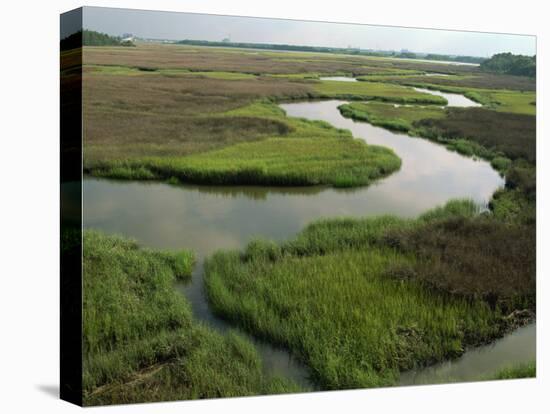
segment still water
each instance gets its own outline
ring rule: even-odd
[[[191,283],[176,286],[190,301],[196,318],[223,332],[231,327],[227,323],[213,314],[209,308],[204,289],[202,260],[218,249],[240,249],[253,238],[258,236],[278,240],[290,239],[307,224],[320,217],[348,216],[370,216],[384,214],[394,214],[404,217],[413,217],[452,198],[470,198],[481,205],[485,205],[494,191],[505,183],[487,162],[465,157],[424,139],[410,137],[342,117],[337,109],[344,101],[328,101],[281,104],[288,116],[328,121],[336,127],[350,129],[355,137],[366,140],[370,144],[382,145],[392,148],[402,160],[402,168],[397,172],[368,187],[342,190],[322,187],[294,188],[239,186],[226,187],[185,185],[174,186],[163,183],[129,182],[86,177],[83,182],[84,226],[135,238],[143,245],[159,248],[188,248],[196,252],[198,261]],[[307,370],[286,351],[250,338],[257,346],[267,372],[292,378],[299,383],[309,386]]]
[[[460,94],[448,93],[435,90],[426,89],[420,88],[412,88],[417,91],[439,96],[446,98],[448,102],[447,106],[452,107],[478,107],[482,106],[482,105]]]
[[[503,338],[491,344],[475,348],[467,352],[459,358],[453,361],[448,361],[416,371],[416,370],[406,372],[401,375],[399,385],[411,385],[436,383],[470,381],[488,378],[500,369],[512,366],[521,363],[528,363],[536,359],[536,324],[535,323],[520,328]]]
[[[482,105],[468,98],[461,94],[450,93],[442,92],[437,90],[433,90],[415,87],[414,90],[421,92],[446,98],[448,102],[447,106],[452,107],[478,107],[482,106]],[[332,81],[353,82],[357,82],[357,78],[342,76],[331,76],[329,77],[320,77],[319,79],[322,81]],[[448,76],[448,74],[434,73],[427,72],[420,76]]]
[[[330,76],[328,77],[320,77],[319,79],[322,81],[336,81],[351,82],[355,82],[358,80],[352,77],[338,76]]]

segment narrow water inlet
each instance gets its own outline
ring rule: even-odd
[[[208,303],[204,280],[204,260],[199,258],[194,268],[190,282],[181,282],[176,284],[176,289],[186,297],[190,303],[195,319],[199,320],[214,329],[225,335],[229,331],[233,331],[244,337],[248,340],[253,343],[262,361],[263,369],[265,373],[271,376],[282,377],[290,379],[304,388],[311,390],[317,390],[318,388],[309,378],[309,373],[307,367],[291,354],[283,348],[273,346],[267,342],[258,339],[232,325],[223,319],[216,316],[211,310]]]
[[[414,91],[444,97],[448,101],[447,107],[479,107],[483,105],[468,98],[462,94],[443,92],[438,90],[432,89],[413,87]],[[358,82],[357,78],[345,76],[325,76],[318,79],[324,81]],[[441,76],[449,76],[449,74],[426,72],[426,73],[417,75],[420,76],[434,77]],[[387,75],[391,77],[391,74]]]
[[[329,76],[325,77],[320,77],[319,79],[322,81],[333,81],[352,82],[357,82],[357,79],[353,77],[341,76]]]
[[[447,107],[481,107],[482,105],[472,100],[461,94],[443,92],[436,90],[420,88],[412,88],[417,91],[443,97],[448,101]]]
[[[536,322],[517,329],[508,335],[490,344],[468,350],[465,354],[455,360],[447,361],[428,367],[402,373],[398,385],[415,385],[451,382],[472,381],[486,379],[500,370],[520,364],[532,362],[536,359]]]
[[[427,72],[422,75],[424,76],[441,76],[445,77],[446,76],[450,76],[449,74],[445,73],[429,72]]]

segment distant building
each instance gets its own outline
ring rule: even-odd
[[[132,42],[135,40],[135,36],[131,33],[123,33],[121,37],[121,42]]]

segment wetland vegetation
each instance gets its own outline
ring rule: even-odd
[[[189,152],[193,151],[201,132],[196,133],[193,129],[202,130],[203,137],[198,146],[210,140],[213,148],[219,148],[182,157],[162,156],[167,148],[159,148],[160,154],[153,158],[154,152],[134,146],[134,150],[148,154],[132,159],[111,159],[85,163],[85,171],[100,176],[131,179],[167,179],[173,182],[212,184],[255,184],[289,186],[294,185],[317,185],[328,184],[338,187],[365,185],[398,169],[401,161],[390,149],[365,144],[362,140],[354,139],[348,131],[339,130],[323,122],[286,118],[284,112],[274,104],[267,102],[253,104],[223,114],[218,117],[197,117],[186,124],[188,133],[187,139],[190,145]],[[98,143],[99,151],[116,155],[114,151]],[[126,157],[130,154],[121,148]],[[251,134],[248,139],[243,133]],[[94,154],[90,147],[90,155]]]
[[[339,109],[343,115],[389,129],[406,132],[414,136],[420,136],[431,139],[446,145],[450,148],[466,155],[475,155],[495,162],[494,167],[504,173],[511,164],[511,160],[525,161],[529,164],[534,164],[536,159],[536,126],[535,117],[530,115],[510,113],[504,113],[483,108],[448,108],[413,106],[398,106],[375,103],[354,103],[342,105]]]
[[[84,258],[83,267],[84,297],[83,308],[84,322],[84,372],[83,381],[85,405],[117,404],[164,400],[172,400],[237,396],[298,391],[299,386],[281,378],[269,378],[264,375],[261,361],[252,344],[236,333],[222,335],[193,320],[189,302],[174,289],[175,280],[189,280],[194,262],[192,253],[185,250],[179,252],[157,251],[139,247],[135,241],[88,230],[83,235]]]
[[[284,349],[304,363],[313,383],[322,390],[397,385],[402,372],[458,357],[472,347],[490,342],[535,319],[536,140],[534,80],[529,77],[489,73],[474,67],[356,55],[279,51],[137,43],[135,48],[85,46],[83,56],[84,173],[94,176],[127,180],[157,180],[180,186],[190,183],[222,186],[247,185],[276,186],[321,186],[310,194],[322,194],[326,187],[360,187],[390,179],[402,166],[400,154],[385,146],[373,145],[327,122],[287,116],[278,103],[302,100],[342,99],[341,115],[386,129],[428,139],[463,155],[486,159],[507,179],[505,187],[497,190],[487,206],[457,199],[412,219],[390,215],[375,217],[325,217],[277,240],[258,239],[207,255],[205,263],[205,291],[214,314],[250,335]],[[197,320],[188,299],[173,288],[176,281],[189,283],[196,256],[186,249],[179,253],[151,250],[125,238],[87,230],[84,235],[84,386],[87,404],[99,404],[296,392],[305,389],[288,379],[269,375],[253,343],[241,333],[223,334]],[[449,108],[445,98],[417,90],[413,87],[459,93],[483,105],[478,108]],[[534,364],[495,373],[495,378],[534,376]],[[332,76],[355,76],[360,83],[320,79]],[[426,72],[449,75],[425,77]],[[272,198],[268,191],[258,202]],[[191,240],[177,248],[190,248]],[[225,213],[206,211],[214,217]]]
[[[536,364],[533,360],[532,362],[504,368],[496,373],[488,379],[494,379],[498,380],[503,379],[512,379],[531,378],[536,377]]]
[[[247,330],[288,348],[305,361],[323,388],[335,389],[392,385],[398,380],[399,372],[458,356],[468,347],[488,342],[516,326],[514,318],[509,316],[515,310],[534,309],[535,278],[534,233],[528,227],[504,224],[476,212],[476,207],[470,203],[457,201],[427,213],[416,220],[405,220],[390,216],[371,219],[327,219],[311,224],[293,240],[280,244],[264,240],[253,241],[241,252],[219,252],[206,261],[206,280],[209,298],[216,312]]]
[[[390,61],[376,58],[331,56],[324,54],[258,52],[170,45],[141,45],[135,48],[87,47],[84,56],[85,171],[90,174],[115,178],[172,180],[201,183],[300,185],[324,184],[353,186],[366,184],[396,170],[400,164],[393,154],[348,139],[350,146],[342,139],[346,133],[321,123],[303,121],[287,118],[271,103],[286,100],[331,98],[422,105],[423,119],[442,118],[436,105],[445,105],[445,98],[413,90],[413,86],[464,94],[490,109],[477,111],[472,108],[464,112],[449,110],[449,115],[422,128],[447,139],[451,134],[455,147],[473,153],[472,145],[457,144],[457,139],[474,139],[471,129],[484,129],[488,123],[492,132],[483,134],[481,144],[490,148],[495,144],[490,138],[502,120],[513,127],[503,129],[510,137],[527,124],[527,147],[533,146],[534,117],[509,119],[508,113],[535,114],[533,83],[529,78],[508,76],[507,85],[521,84],[521,90],[493,88],[493,79],[501,79],[501,75],[489,75],[471,68],[453,67],[454,75],[444,77],[431,76],[428,84],[421,74],[429,71],[449,72],[449,65]],[[411,121],[420,122],[419,115],[407,120],[418,110],[403,106],[398,117],[391,113],[373,120],[373,124],[389,126],[402,131],[411,130]],[[320,75],[352,74],[369,82],[320,81]],[[319,173],[319,162],[332,165],[323,173]],[[297,151],[299,143],[310,156]],[[363,169],[365,158],[372,164]],[[473,123],[461,118],[474,117]]]

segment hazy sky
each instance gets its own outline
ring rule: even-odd
[[[130,33],[140,37],[177,40],[188,39],[218,41],[228,37],[234,42],[272,43],[317,46],[342,47],[359,47],[365,49],[396,50],[407,49],[413,52],[479,56],[486,57],[499,52],[508,52],[531,55],[536,53],[535,36],[404,28],[396,27],[298,21],[273,19],[207,15],[183,13],[84,7],[84,28],[115,35]]]

